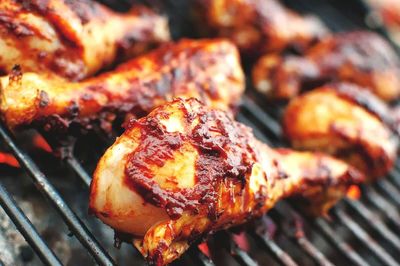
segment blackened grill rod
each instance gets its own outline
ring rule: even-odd
[[[342,240],[336,234],[325,220],[321,218],[317,218],[313,223],[320,232],[325,235],[326,239],[334,246],[337,247],[341,254],[348,258],[354,265],[364,266],[369,265],[352,247]]]
[[[72,232],[77,238],[87,249],[99,265],[113,265],[115,264],[112,259],[98,242],[92,235],[85,225],[84,225],[73,211],[69,207],[46,177],[32,160],[25,152],[18,148],[11,135],[2,122],[0,123],[0,136],[4,141],[7,146],[13,153],[20,164],[27,171],[39,190],[53,205],[61,216]]]
[[[267,138],[266,138],[264,133],[255,126],[253,122],[242,114],[238,114],[236,118],[238,121],[250,127],[251,127],[255,137],[266,144],[270,146],[272,146],[272,142]]]
[[[397,167],[397,162],[396,165],[395,170],[391,173],[393,174],[389,176],[389,178],[392,184],[393,183],[399,190],[400,188],[400,173],[398,168]]]
[[[248,233],[250,234],[257,243],[261,245],[265,248],[271,252],[269,252],[281,265],[288,266],[297,266],[298,264],[284,251],[271,239],[267,236],[260,233],[258,232],[252,231]]]
[[[357,238],[362,241],[363,244],[373,253],[374,253],[379,260],[387,265],[393,266],[397,266],[399,265],[393,257],[386,252],[372,237],[346,214],[340,209],[336,208],[334,212],[341,223],[350,229]]]
[[[275,118],[271,117],[268,113],[264,111],[253,101],[246,95],[244,95],[242,101],[243,103],[242,107],[246,110],[250,112],[255,118],[263,124],[266,129],[270,130],[270,131],[275,137],[279,139],[282,135],[282,131],[280,125]]]
[[[307,238],[303,230],[304,229],[305,219],[298,213],[292,210],[285,202],[281,202],[278,207],[274,208],[274,212],[280,216],[280,219],[289,218],[294,222],[294,225],[290,225],[290,228],[283,226],[282,228],[285,235],[290,238],[294,240],[317,264],[325,266],[333,266],[333,263],[328,260],[325,255],[314,246]]]
[[[396,206],[395,206],[385,198],[378,193],[373,187],[370,187],[366,188],[366,199],[371,203],[378,209],[384,213],[391,223],[395,225],[398,231],[400,232],[400,215],[398,214],[398,210]]]
[[[244,251],[240,248],[237,245],[233,240],[230,240],[234,243],[232,243],[233,247],[231,247],[230,253],[240,265],[245,266],[256,266],[259,264],[251,258],[248,253]]]
[[[400,191],[396,189],[396,187],[389,183],[387,180],[383,179],[377,182],[376,183],[376,184],[380,190],[386,194],[391,200],[399,206],[400,206],[400,199],[399,194],[400,196]]]
[[[194,247],[193,247],[189,249],[188,252],[191,256],[192,257],[202,266],[212,266],[216,265],[212,262],[212,260],[208,258],[205,254],[198,249],[200,248]]]
[[[381,220],[382,219],[377,219],[375,215],[361,203],[359,201],[345,200],[345,201],[352,209],[352,210],[356,212],[361,216],[368,222],[369,221],[373,221],[372,223],[370,222],[369,223],[370,226],[380,233],[380,235],[384,237],[387,241],[391,243],[393,247],[398,251],[396,252],[400,252],[400,240],[398,236],[391,231],[390,230]]]
[[[336,235],[334,231],[325,219],[321,218],[313,219],[305,218],[312,226],[312,228],[316,227],[318,231],[322,233],[329,242],[340,251],[342,255],[343,255],[348,259],[354,264],[363,266],[368,264],[351,246],[342,240]],[[281,206],[283,206],[290,212],[299,217],[302,217],[300,213],[294,208],[290,205],[282,201]]]
[[[58,258],[48,246],[41,237],[35,228],[30,221],[18,206],[17,204],[2,184],[0,184],[0,204],[6,213],[11,219],[17,228],[21,233],[25,239],[34,250],[44,264],[48,265],[57,266],[61,266],[62,264]]]
[[[82,166],[78,161],[75,156],[70,156],[66,158],[65,161],[69,167],[73,170],[86,186],[89,187],[91,182],[91,178]]]

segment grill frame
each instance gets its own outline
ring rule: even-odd
[[[367,221],[373,217],[377,217],[372,227],[374,233],[385,239],[391,246],[400,252],[400,239],[395,233],[400,231],[400,215],[398,211],[400,204],[400,197],[395,196],[400,194],[400,161],[387,178],[381,180],[374,185],[364,189],[364,198],[371,205],[378,209],[382,214],[378,215],[362,201],[353,202],[346,199],[332,210],[332,221],[323,218],[311,219],[303,215],[288,202],[281,203],[265,216],[276,223],[277,217],[293,217],[320,235],[348,261],[355,265],[370,265],[355,248],[353,244],[335,234],[334,224],[339,223],[353,233],[358,242],[370,250],[371,254],[377,261],[386,265],[400,265],[374,238],[358,221],[352,218],[355,214]],[[53,207],[62,218],[73,234],[81,243],[83,248],[91,255],[96,263],[100,265],[114,265],[115,262],[105,249],[96,239],[91,232],[65,201],[57,190],[32,159],[18,144],[11,134],[1,121],[0,126],[0,138],[12,152],[43,196],[51,202]],[[279,122],[279,111],[273,107],[266,107],[261,103],[260,98],[252,89],[248,89],[243,99],[241,111],[238,115],[238,120],[252,127],[256,136],[261,140],[272,146],[287,146],[281,138],[282,134]],[[14,200],[0,180],[0,204],[20,232],[35,251],[45,265],[62,265],[56,254],[52,251]],[[326,23],[332,30],[352,29],[358,27],[367,27],[367,25],[358,25],[341,14],[331,0],[323,1],[328,5],[324,11],[313,6],[319,0],[301,1],[287,1],[289,6],[302,11],[306,11],[330,18]],[[247,230],[246,234],[265,250],[274,260],[277,264],[290,266],[299,264],[273,238],[256,230]],[[284,235],[308,257],[316,264],[323,265],[334,265],[330,260],[321,252],[309,238],[307,234],[294,234],[285,230]],[[230,240],[227,246],[223,246],[239,265],[257,265],[257,261],[248,253],[239,247],[234,241]],[[71,155],[64,160],[65,164],[79,177],[81,182],[88,188],[91,178],[88,172],[75,156]],[[196,247],[192,247],[185,256],[199,265],[208,266],[215,264]],[[388,38],[386,30],[380,27],[373,29]],[[224,232],[231,240],[233,232]],[[361,9],[367,12],[367,5],[362,5]],[[387,220],[393,225],[390,229],[387,225]],[[363,0],[353,0],[361,5]],[[400,49],[392,42],[399,52]]]

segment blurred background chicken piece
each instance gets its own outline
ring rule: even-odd
[[[388,30],[392,33],[397,41],[400,42],[400,1],[396,0],[363,0],[366,2],[372,7],[373,12],[372,16],[380,20],[379,22],[386,26]]]
[[[24,1],[2,0],[0,4],[0,49],[1,53],[0,60],[0,72],[9,73],[14,65],[20,65],[23,71],[41,72],[50,72],[71,80],[80,80],[91,75],[115,62],[117,57],[124,58],[139,54],[161,43],[168,41],[170,37],[167,18],[156,14],[151,10],[141,6],[133,8],[130,12],[122,14],[114,12],[92,0],[69,1],[65,0],[34,1]]]
[[[2,118],[10,128],[33,125],[48,131],[55,130],[65,134],[71,124],[78,125],[89,129],[95,123],[99,123],[104,130],[108,131],[117,115],[123,117],[127,113],[137,118],[145,115],[155,107],[176,97],[181,97],[185,98],[194,97],[213,107],[225,110],[232,110],[238,105],[244,89],[244,75],[240,64],[239,55],[236,47],[228,41],[216,40],[182,40],[177,43],[171,43],[119,66],[116,70],[79,82],[70,82],[52,75],[29,73],[23,73],[17,68],[7,77],[0,79],[0,94]]]
[[[106,152],[97,166],[91,186],[90,209],[98,218],[118,231],[134,235],[134,244],[151,264],[162,265],[170,262],[180,256],[193,241],[212,232],[244,223],[261,215],[274,206],[278,200],[288,197],[308,198],[307,207],[315,214],[324,213],[345,194],[349,186],[362,181],[363,177],[358,171],[341,161],[322,154],[305,152],[296,152],[284,149],[273,150],[256,139],[249,128],[235,121],[225,112],[206,107],[194,99],[177,99],[158,108],[145,117],[130,123],[125,132]]]
[[[215,36],[228,38],[234,42],[245,55],[252,56],[257,56],[271,52],[279,52],[286,49],[294,49],[302,51],[315,41],[326,34],[327,30],[323,24],[316,17],[308,16],[302,16],[282,6],[280,2],[275,0],[196,0],[197,5],[194,12],[198,19],[198,25],[204,36]]]
[[[329,81],[347,81],[355,83],[369,90],[385,101],[391,101],[397,99],[400,94],[400,60],[392,47],[381,37],[375,33],[364,31],[341,33],[325,38],[309,49],[304,57],[292,56],[267,55],[261,58],[254,67],[252,75],[253,83],[257,90],[273,98],[282,99],[289,99],[299,94],[302,90],[309,89]]]
[[[347,161],[368,175],[369,179],[372,180],[387,174],[392,167],[397,157],[398,139],[392,130],[396,129],[395,120],[391,118],[391,113],[385,104],[369,92],[355,85],[340,83],[335,84],[329,84],[299,96],[290,102],[284,114],[283,125],[286,136],[294,148],[299,149],[323,151],[329,153]]]

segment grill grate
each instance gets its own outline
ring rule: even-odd
[[[335,207],[329,219],[319,218],[312,220],[304,216],[288,202],[282,202],[264,217],[283,233],[277,237],[262,230],[247,229],[245,235],[257,245],[259,249],[267,253],[272,263],[291,266],[301,264],[335,265],[344,262],[354,265],[400,265],[391,254],[397,254],[400,250],[400,215],[398,211],[400,204],[400,162],[388,177],[371,186],[363,188],[363,198],[356,202],[345,200]],[[56,189],[24,150],[20,148],[4,125],[0,123],[0,137],[13,153],[39,190],[51,203],[76,238],[99,265],[111,265],[116,264],[103,246],[102,247],[87,227],[64,200]],[[257,137],[272,146],[285,146],[278,120],[281,109],[276,106],[266,106],[253,91],[249,90],[244,98],[241,112],[238,116],[238,120],[252,127]],[[38,233],[29,220],[0,182],[0,203],[2,207],[43,262],[48,265],[61,265],[60,261]],[[313,11],[322,17],[327,25],[335,31],[367,26],[359,24],[361,20],[355,21],[347,19],[338,9],[338,1],[321,1],[317,0],[301,1],[287,1],[290,6],[302,11]],[[258,255],[244,250],[235,243],[232,232],[223,232],[213,238],[225,238],[223,247],[231,258],[240,265],[258,265]],[[74,155],[65,159],[66,165],[73,170],[87,188],[91,178],[88,171]],[[193,246],[182,259],[189,260],[198,265],[209,266],[215,264],[197,248]],[[333,250],[337,251],[341,258],[333,257],[319,246],[314,238],[319,238]],[[345,237],[337,232],[341,230],[347,232]]]

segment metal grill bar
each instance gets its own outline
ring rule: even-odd
[[[328,241],[330,241],[333,246],[337,247],[341,254],[348,258],[351,262],[357,265],[363,266],[369,264],[356,252],[355,252],[353,248],[345,242],[340,239],[331,228],[327,222],[323,219],[322,218],[318,218],[313,224],[319,229],[321,233],[323,233]]]
[[[345,202],[352,208],[352,210],[356,212],[361,216],[367,221],[372,221],[374,222],[368,224],[372,227],[382,235],[386,240],[390,242],[395,249],[399,252],[400,252],[400,240],[398,236],[392,232],[390,230],[381,220],[382,219],[376,219],[376,215],[375,215],[364,206],[361,202],[357,201],[346,200]]]
[[[392,203],[388,201],[383,197],[372,187],[368,187],[366,190],[368,195],[367,200],[372,203],[375,207],[382,211],[390,221],[391,222],[395,225],[398,230],[400,230],[400,216],[397,211],[397,209]]]
[[[85,170],[82,166],[78,161],[75,156],[70,156],[65,159],[65,160],[67,164],[77,175],[87,187],[89,187],[92,179]]]
[[[49,265],[58,266],[62,265],[57,257],[44,241],[36,230],[32,224],[22,211],[14,200],[9,194],[2,184],[0,184],[0,204],[4,210],[11,219],[17,228],[21,233],[25,239],[31,246],[37,254],[44,264]]]
[[[305,219],[299,213],[295,211],[286,204],[282,202],[279,207],[274,209],[282,218],[289,216],[294,221],[296,225],[294,227],[295,232],[289,232],[289,230],[284,230],[284,233],[289,237],[295,240],[300,247],[317,263],[320,265],[332,266],[333,264],[326,258],[324,254],[317,249],[307,238],[303,230],[303,226],[305,223]]]
[[[253,231],[248,233],[259,243],[268,250],[269,250],[271,255],[282,265],[289,266],[297,266],[298,264],[284,251],[272,240],[268,237],[259,233]]]
[[[316,262],[320,265],[328,266],[332,266],[335,264],[333,264],[310,242],[306,237],[302,236],[302,237],[297,238],[297,241],[302,248],[310,255],[311,255]]]
[[[375,254],[377,258],[387,265],[394,266],[400,265],[381,247],[381,246],[377,244],[375,240],[357,224],[346,214],[341,210],[335,207],[334,211],[340,222],[351,230],[354,234],[371,252]]]
[[[230,252],[230,253],[232,256],[240,265],[245,266],[256,266],[259,264],[253,260],[249,255],[248,253],[244,251],[239,247],[238,248],[237,244],[232,240],[231,239],[232,245]]]
[[[341,253],[351,261],[358,265],[368,265],[368,263],[364,261],[358,253],[354,251],[352,247],[343,241],[338,237],[336,235],[333,230],[326,221],[322,218],[318,218],[310,222],[311,218],[306,220],[326,236],[326,238],[333,246],[338,248]],[[282,201],[281,205],[286,207],[287,211],[292,213],[297,216],[303,218],[300,213],[293,208],[289,205]]]
[[[102,265],[113,265],[114,263],[112,259],[92,235],[84,224],[80,220],[74,212],[70,209],[65,201],[61,197],[56,190],[47,179],[45,175],[41,172],[37,166],[26,153],[18,148],[7,129],[4,126],[2,122],[0,125],[0,137],[3,139],[7,146],[13,153],[19,162],[28,172],[30,176],[39,190],[53,205],[61,216],[72,232],[77,238],[87,249],[96,261],[98,263]]]
[[[193,258],[197,261],[199,265],[204,266],[214,266],[214,264],[211,259],[210,259],[200,251],[197,247],[192,247],[194,248],[189,249],[189,251],[188,251],[192,258]]]
[[[397,190],[396,187],[395,187],[386,180],[384,179],[383,179],[376,183],[379,189],[387,195],[388,195],[391,200],[398,205],[400,205],[400,199],[399,194],[400,196],[400,191]]]
[[[394,186],[395,185],[397,189],[400,189],[400,174],[398,169],[397,168],[391,173],[393,174],[388,176],[388,177],[391,182],[391,184],[392,182]]]

